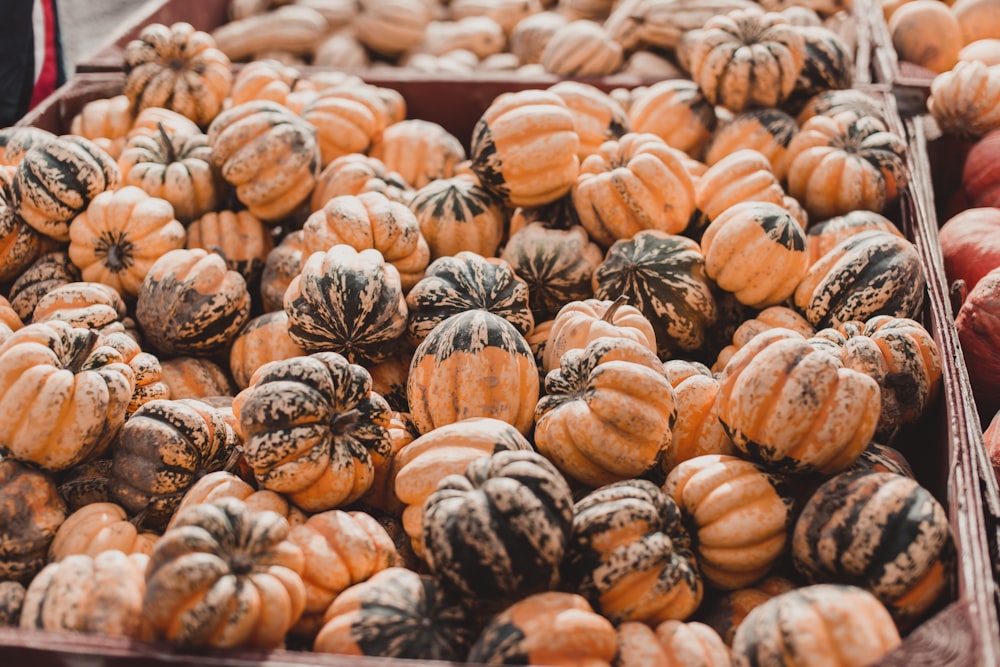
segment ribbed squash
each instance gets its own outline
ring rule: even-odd
[[[716,631],[707,625],[694,621],[686,623],[676,620],[669,620],[661,623],[654,629],[644,623],[632,622],[624,623],[618,626],[618,652],[613,667],[642,667],[647,665],[717,667],[731,667],[730,652]]]
[[[261,276],[260,292],[261,296],[262,309],[267,312],[283,309],[284,294],[292,280],[300,274],[304,260],[303,256],[304,244],[304,234],[302,230],[296,230],[285,235],[277,245],[273,247],[266,257]]]
[[[385,260],[379,251],[371,248],[359,251],[348,245],[341,244],[331,247],[327,252],[315,252],[305,260],[301,273],[289,284],[284,296],[284,308],[289,317],[289,334],[293,341],[308,352],[335,351],[353,361],[376,362],[388,357],[392,351],[390,344],[405,331],[408,311],[401,284],[399,271]]]
[[[809,227],[807,231],[807,242],[809,254],[809,265],[816,263],[819,259],[839,243],[847,238],[861,232],[874,230],[887,232],[902,237],[902,233],[896,224],[878,213],[871,211],[858,210],[839,216],[834,217]]]
[[[26,585],[46,564],[48,551],[58,529],[67,517],[66,504],[59,495],[55,481],[49,474],[7,456],[0,461],[0,581],[16,581]]]
[[[368,105],[349,96],[332,93],[323,93],[305,105],[301,112],[301,117],[316,129],[316,136],[321,158],[321,164],[325,167],[338,158],[349,155],[368,153],[376,139],[380,136],[383,130],[382,121],[374,110]]]
[[[886,607],[903,630],[911,628],[949,591],[956,575],[955,547],[949,521],[943,508],[928,491],[911,478],[884,472],[858,471],[839,475],[821,485],[805,505],[793,531],[792,553],[796,569],[812,583],[834,583],[855,585],[872,592]]]
[[[170,399],[185,399],[189,398],[200,399],[215,396],[235,395],[236,390],[226,371],[218,363],[206,358],[182,356],[161,361],[161,381],[168,386]]]
[[[639,621],[653,625],[671,619],[682,620],[690,616],[701,603],[703,586],[691,549],[691,540],[681,521],[681,513],[675,502],[651,482],[644,480],[628,480],[601,487],[580,499],[574,506],[573,532],[562,570],[565,587],[583,595],[598,612],[616,624],[631,621]]]
[[[234,339],[229,352],[229,368],[238,387],[242,389],[247,387],[254,372],[268,362],[306,355],[306,351],[294,342],[288,334],[288,315],[282,310],[267,313],[251,319],[240,331]]]
[[[629,338],[596,338],[583,348],[571,349],[562,355],[559,368],[546,375],[545,392],[535,409],[535,446],[566,475],[591,487],[636,477],[652,467],[671,442],[673,425],[677,416],[674,394],[656,354],[645,345]]]
[[[270,100],[285,106],[300,114],[302,107],[315,96],[318,85],[303,76],[301,71],[294,67],[283,64],[276,60],[266,59],[256,59],[240,69],[235,75],[229,97],[233,106],[254,100]]]
[[[787,172],[786,156],[789,143],[799,129],[796,121],[793,117],[781,110],[772,108],[747,110],[735,115],[730,121],[720,126],[714,133],[705,153],[705,162],[710,166],[736,151],[747,149],[755,150],[766,157],[776,178],[780,181],[784,180]]]
[[[790,329],[808,338],[815,334],[815,330],[796,310],[783,306],[772,306],[761,311],[754,318],[743,321],[734,332],[732,338],[732,344],[725,347],[719,354],[711,369],[713,373],[720,373],[734,354],[758,334],[769,329],[778,328]]]
[[[210,212],[193,221],[187,228],[187,248],[201,248],[222,255],[228,268],[241,274],[247,282],[253,282],[259,275],[274,242],[271,229],[246,210],[236,211],[224,210],[216,212]]]
[[[0,627],[17,627],[19,623],[23,604],[26,592],[25,586],[19,582],[13,581],[2,581],[0,584]]]
[[[60,526],[49,548],[49,562],[61,561],[68,556],[81,554],[93,557],[106,550],[117,550],[126,554],[139,553],[149,555],[158,536],[149,532],[138,532],[142,516],[138,515],[130,520],[125,511],[120,505],[104,502],[97,502],[85,506],[70,514]]]
[[[9,204],[9,189],[4,185],[0,199],[0,281],[6,283],[17,279],[41,254],[44,237],[37,232],[20,217]]]
[[[252,377],[250,387],[242,391],[232,403],[244,440],[244,456],[260,486],[285,494],[302,509],[313,512],[335,508],[359,499],[373,483],[372,451],[385,453],[390,447],[388,430],[390,411],[385,399],[371,391],[371,377],[365,369],[332,352],[320,352],[313,355],[272,362],[260,368]]]
[[[978,61],[963,61],[956,64],[953,69],[939,74],[931,83],[927,108],[944,132],[967,141],[976,141],[991,131],[1000,127],[1000,67],[986,65]]]
[[[401,175],[389,171],[380,160],[363,154],[353,153],[336,158],[325,167],[318,177],[310,202],[312,212],[321,209],[325,203],[334,197],[344,195],[357,195],[367,191],[380,192],[393,201],[408,202],[412,191]]]
[[[885,111],[874,97],[865,91],[857,89],[846,89],[842,90],[832,90],[818,93],[812,97],[798,113],[797,120],[800,126],[804,125],[809,119],[816,115],[834,116],[842,112],[847,112],[859,117],[869,115],[885,122]]]
[[[864,470],[875,472],[887,472],[907,477],[914,478],[914,474],[909,462],[903,454],[897,450],[873,441],[847,471]]]
[[[32,322],[43,322],[53,320],[60,320],[79,328],[95,330],[104,336],[115,332],[122,333],[126,332],[127,308],[120,294],[113,288],[99,282],[75,282],[58,286],[39,299],[32,316]]]
[[[660,137],[669,145],[682,151],[695,158],[699,158],[712,136],[718,123],[713,103],[708,102],[695,82],[684,79],[672,79],[658,82],[638,92],[628,109],[628,116],[634,133],[651,133]]]
[[[694,540],[698,566],[705,581],[722,590],[733,590],[748,586],[764,577],[784,550],[789,537],[793,500],[783,481],[753,463],[736,457],[723,455],[704,455],[682,462],[670,472],[662,488],[681,507],[684,520]]]
[[[532,426],[534,409],[539,396],[539,380],[533,354],[522,334],[504,318],[484,310],[471,310],[452,316],[433,328],[413,354],[407,386],[407,395],[412,418],[420,433],[470,417],[492,417],[510,423],[522,433],[527,433]],[[468,382],[467,378],[477,378],[476,382]]]
[[[235,498],[243,502],[251,511],[258,512],[267,510],[277,513],[286,518],[292,527],[302,523],[306,520],[306,515],[287,500],[285,496],[266,489],[257,489],[232,472],[221,470],[206,474],[198,479],[186,492],[167,526],[168,529],[173,526],[176,520],[186,508],[203,503],[210,503],[220,498],[227,497]]]
[[[563,80],[547,88],[562,98],[573,114],[575,127],[580,139],[579,158],[582,163],[588,155],[597,152],[603,142],[617,140],[630,131],[630,122],[624,108],[609,95],[596,87],[580,81]]]
[[[576,19],[557,29],[547,42],[541,54],[540,62],[545,72],[562,77],[579,77],[611,75],[620,69],[624,59],[623,47],[616,41],[595,21]]]
[[[604,261],[594,273],[593,281],[595,298],[611,301],[623,294],[650,321],[657,336],[658,353],[665,359],[678,350],[689,351],[696,350],[704,343],[706,330],[717,318],[716,304],[705,269],[704,258],[697,243],[685,237],[672,236],[653,229],[637,233],[631,240],[617,242],[608,250]]]
[[[608,336],[633,340],[656,352],[655,333],[651,325],[638,309],[627,304],[627,297],[620,297],[614,301],[605,301],[594,299],[567,302],[559,311],[550,328],[543,358],[543,368],[546,373],[558,367],[563,354],[570,349],[579,349],[598,338]]]
[[[432,259],[456,254],[462,251],[470,251],[486,257],[494,257],[502,241],[506,217],[503,208],[497,199],[480,185],[474,176],[459,175],[451,178],[434,179],[415,192],[408,205],[418,220],[420,231],[430,249]]]
[[[680,463],[695,457],[710,454],[736,455],[737,451],[718,417],[719,382],[704,365],[680,360],[670,360],[664,363],[664,370],[673,388],[678,417],[673,427],[671,445],[660,455],[659,468],[662,473],[667,474]]]
[[[30,323],[33,312],[40,298],[59,285],[81,281],[82,277],[79,270],[71,261],[66,251],[46,253],[40,256],[21,272],[9,289],[8,296],[12,308],[24,323]]]
[[[46,130],[30,126],[18,126],[14,126],[0,129],[0,166],[9,167],[16,167],[30,148],[42,145],[56,139],[56,135]]]
[[[750,201],[771,203],[780,206],[784,205],[785,192],[771,169],[771,164],[766,156],[753,149],[741,149],[722,158],[697,179],[695,190],[697,211],[690,224],[687,234],[697,236],[714,219],[733,206]]]
[[[801,26],[797,28],[804,40],[804,56],[803,65],[790,98],[785,105],[794,108],[804,105],[813,96],[827,90],[849,89],[852,85],[854,64],[853,47],[848,45],[842,37],[828,27],[818,26]]]
[[[795,589],[796,585],[788,579],[776,575],[765,578],[751,587],[734,590],[714,599],[699,610],[698,616],[701,621],[715,630],[727,646],[731,646],[737,629],[752,610],[775,596]]]
[[[387,169],[400,174],[405,182],[418,189],[436,179],[449,178],[455,175],[457,165],[466,159],[466,152],[459,139],[437,123],[418,119],[407,119],[388,126],[370,150],[370,154],[384,163]]]

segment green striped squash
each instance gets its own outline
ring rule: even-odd
[[[475,177],[463,175],[450,178],[432,180],[417,191],[410,202],[410,207],[418,220],[421,232],[430,247],[432,259],[456,254],[462,251],[471,251],[487,257],[495,256],[504,235],[505,215],[501,202],[480,185]]]

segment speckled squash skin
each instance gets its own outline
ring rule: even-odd
[[[201,125],[209,124],[222,109],[233,84],[229,58],[216,47],[215,40],[208,33],[196,30],[187,22],[178,22],[171,25],[151,24],[145,27],[136,39],[129,42],[124,51],[126,79],[124,93],[130,100],[133,114],[149,107],[162,107],[179,113]]]
[[[582,498],[574,506],[573,531],[562,568],[563,588],[577,592],[588,600],[595,610],[616,624],[631,621],[639,621],[653,625],[669,619],[683,620],[692,614],[702,601],[703,585],[691,548],[691,540],[681,521],[681,512],[676,503],[651,482],[637,479],[614,483],[598,488]]]
[[[70,221],[86,208],[93,198],[102,192],[117,187],[121,179],[121,173],[114,160],[91,141],[77,136],[67,135],[29,149],[17,166],[11,186],[11,204],[18,215],[39,233],[62,242],[68,241]]]
[[[113,454],[109,483],[109,489],[112,499],[133,515],[143,511],[146,525],[162,527],[168,522],[187,490],[204,474],[223,468],[237,443],[236,435],[214,407],[194,399],[150,401],[137,411],[124,426]]]
[[[175,218],[171,204],[165,200],[148,194],[133,184],[98,194],[86,209],[73,219],[69,226],[69,255],[85,280],[103,283],[119,291],[123,296],[132,299],[137,296],[143,280],[155,261],[166,252],[184,247],[187,236],[184,226]]]
[[[25,586],[19,582],[13,581],[0,581],[0,627],[18,627],[20,618],[26,592]]]
[[[617,626],[618,653],[612,667],[731,667],[730,651],[714,629],[700,622],[682,622],[678,620],[668,620],[659,624],[654,629],[644,623],[628,622]]]
[[[977,141],[991,131],[1000,127],[1000,71],[979,61],[958,62],[952,69],[935,77],[931,84],[927,107],[941,128],[949,134],[968,141]]]
[[[254,512],[234,498],[224,498],[187,508],[157,543],[146,571],[146,589],[141,612],[155,630],[156,636],[174,644],[196,646],[276,648],[281,645],[287,632],[303,613],[306,595],[301,576],[305,561],[301,549],[287,540],[289,526],[286,519],[273,511]]]
[[[218,115],[209,127],[207,133],[212,150],[213,164],[218,168],[223,179],[236,188],[236,195],[252,214],[266,222],[279,221],[307,201],[315,185],[321,163],[315,128],[283,106],[267,101],[253,101],[227,109]]]
[[[673,236],[654,230],[638,232],[631,240],[616,242],[607,252],[604,261],[593,274],[595,298],[611,301],[623,294],[650,321],[657,336],[658,355],[667,359],[678,351],[696,351],[705,341],[705,330],[715,322],[717,315],[716,304],[705,269],[704,258],[697,243],[685,237]]]
[[[523,434],[531,430],[534,409],[539,397],[539,379],[533,354],[523,335],[504,318],[484,310],[469,310],[452,316],[435,327],[417,348],[412,358],[407,385],[407,395],[413,421],[420,433],[471,417],[492,417],[510,423]]]
[[[313,650],[320,653],[359,655],[420,660],[463,661],[476,634],[477,628],[469,611],[449,598],[434,579],[400,567],[391,567],[377,573],[368,580],[351,587],[339,595],[326,611],[323,625],[314,642]]]
[[[674,392],[655,353],[643,344],[624,338],[601,337],[589,342],[585,347],[572,349],[562,355],[559,368],[546,375],[545,394],[535,407],[535,446],[566,475],[591,487],[637,477],[652,467],[671,443],[673,426],[677,416]]]
[[[420,230],[419,220],[406,205],[389,199],[379,192],[368,192],[355,195],[345,195],[329,199],[321,210],[314,212],[303,224],[304,258],[316,252],[327,252],[331,247],[341,244],[349,245],[359,252],[371,248],[379,251],[386,262],[391,264],[398,270],[403,291],[408,291],[422,278],[430,260],[430,249]]]
[[[292,340],[288,332],[288,315],[283,309],[266,313],[252,319],[243,327],[234,339],[229,352],[229,364],[232,375],[239,389],[244,389],[249,386],[250,379],[255,371],[266,363],[306,355],[306,351]]]
[[[862,90],[850,89],[824,91],[813,96],[798,113],[797,120],[800,126],[804,125],[809,119],[816,115],[834,116],[842,112],[852,113],[859,117],[864,116],[870,116],[884,121],[884,111],[874,97]]]
[[[734,354],[758,334],[772,328],[782,328],[794,331],[805,337],[812,337],[816,330],[794,309],[784,306],[771,306],[761,311],[753,318],[745,320],[738,326],[733,334],[732,343],[721,350],[711,369],[713,373],[720,373]]]
[[[79,328],[58,320],[30,324],[13,333],[0,347],[0,450],[17,459],[53,471],[63,470],[88,459],[100,456],[110,444],[124,421],[135,383],[134,373],[115,349],[102,343],[98,332]]]
[[[201,399],[213,396],[230,396],[236,394],[236,389],[224,369],[215,362],[205,358],[183,356],[161,361],[161,380],[169,388],[169,399]]]
[[[786,155],[788,145],[799,129],[795,118],[780,109],[770,108],[764,108],[744,111],[734,116],[732,120],[720,126],[714,133],[705,153],[705,163],[711,166],[738,150],[753,149],[766,157],[776,178],[780,181],[784,179],[787,171]]]
[[[511,265],[515,273],[528,284],[531,309],[537,322],[553,318],[563,305],[573,301],[589,299],[593,296],[592,278],[594,272],[603,260],[604,254],[600,247],[591,241],[585,229],[578,224],[562,230],[538,221],[526,225],[511,236],[506,243],[500,257]]]
[[[26,585],[45,566],[49,547],[59,527],[66,518],[66,505],[58,493],[55,481],[49,474],[28,466],[8,457],[0,461],[0,581],[16,581]]]
[[[241,274],[248,283],[252,282],[260,273],[274,242],[271,229],[247,210],[237,211],[224,210],[207,212],[187,226],[186,248],[201,248],[222,255],[228,268]]]
[[[616,140],[630,131],[631,124],[623,107],[613,98],[596,87],[580,81],[562,80],[547,89],[560,96],[569,108],[574,117],[574,125],[581,141],[578,156],[582,163],[588,155],[596,152],[605,141]]]
[[[559,569],[572,531],[573,501],[569,485],[552,463],[536,452],[505,450],[470,462],[463,475],[449,475],[441,479],[424,504],[423,540],[426,560],[431,572],[444,587],[455,592],[458,597],[472,601],[481,609],[498,609],[531,594],[554,589],[559,581]]]
[[[737,455],[738,451],[718,418],[719,381],[705,365],[679,360],[669,360],[663,363],[665,373],[673,388],[678,417],[673,427],[671,445],[661,454],[658,469],[665,474],[682,462],[698,456],[709,454]]]
[[[233,410],[244,438],[244,456],[261,487],[286,494],[295,504],[309,512],[324,511],[352,502],[362,496],[372,484],[374,472],[371,451],[386,452],[390,447],[388,431],[390,411],[385,399],[371,391],[371,377],[365,369],[332,352],[323,352],[296,358],[264,364],[252,377],[250,386],[234,399]]]
[[[60,526],[49,548],[48,562],[57,562],[73,555],[81,554],[94,558],[104,550],[117,550],[127,555],[138,553],[149,555],[158,536],[150,532],[140,532],[138,519],[130,521],[124,509],[117,504],[106,502],[100,502],[87,505],[71,513]]]
[[[629,305],[627,297],[619,297],[613,301],[594,299],[567,302],[561,307],[551,325],[543,357],[543,368],[546,373],[559,367],[561,357],[567,350],[584,348],[592,341],[601,337],[627,338],[641,344],[656,353],[655,333],[650,323],[637,308]]]
[[[636,95],[628,109],[628,115],[633,132],[655,134],[664,140],[667,144],[684,152],[696,159],[700,158],[718,123],[713,103],[708,102],[695,82],[684,79],[671,79],[658,82],[646,88]]]
[[[13,126],[6,128],[0,129],[0,166],[11,167],[16,167],[30,148],[47,143],[57,138],[55,134],[39,128],[28,126]]]
[[[573,115],[563,100],[555,93],[535,89],[501,94],[489,106],[474,128],[470,156],[473,170],[479,178],[482,186],[496,195],[509,206],[533,207],[550,203],[569,192],[579,173],[579,137],[575,130]]]
[[[142,614],[145,585],[144,577],[149,558],[146,554],[126,554],[119,550],[110,549],[94,555],[75,554],[48,565],[33,579],[26,592],[20,619],[20,629],[78,633],[139,639],[148,639],[149,629]]]
[[[809,254],[809,265],[816,263],[820,258],[842,241],[856,234],[866,231],[883,231],[902,237],[904,236],[896,224],[878,213],[871,211],[858,210],[850,212],[844,215],[834,217],[810,226],[807,231],[807,242]]]
[[[393,540],[401,554],[400,564],[410,567],[410,563],[418,560],[413,553],[414,549],[408,545],[409,539],[404,530],[400,518],[405,508],[404,504],[397,496],[395,490],[396,457],[400,450],[415,440],[419,435],[408,413],[392,410],[388,428],[390,446],[387,451],[372,452],[374,474],[372,485],[359,501],[359,506],[367,511],[371,511],[384,527],[391,526]],[[387,524],[382,519],[391,519],[391,523]]]
[[[755,608],[775,596],[792,590],[798,587],[793,582],[780,576],[770,576],[750,587],[730,591],[699,610],[698,618],[717,632],[726,646],[731,646],[737,629],[749,613]]]
[[[701,248],[705,258],[706,273],[722,289],[733,293],[738,301],[752,308],[761,309],[779,304],[791,297],[808,268],[805,232],[789,212],[780,206],[764,202],[745,202],[731,207],[712,220],[701,239]]]
[[[749,148],[744,148],[728,154],[711,166],[697,179],[695,190],[697,209],[688,228],[688,235],[698,236],[710,222],[733,206],[747,202],[766,202],[780,206],[785,204],[785,193],[771,169],[771,164],[764,154]]]
[[[202,503],[210,503],[219,498],[230,497],[240,500],[252,511],[257,512],[267,510],[278,513],[287,519],[290,526],[294,527],[306,521],[306,515],[292,504],[281,494],[265,489],[256,489],[236,474],[225,470],[208,473],[201,477],[188,489],[167,525],[167,529],[171,528],[184,510],[188,507]]]
[[[457,175],[450,178],[433,180],[417,190],[408,204],[417,218],[421,233],[429,246],[432,259],[458,254],[462,251],[470,251],[486,257],[495,256],[503,238],[506,216],[503,208],[497,198],[480,185],[476,177],[469,175]]]
[[[303,106],[301,117],[316,128],[317,142],[319,146],[322,166],[327,166],[335,160],[346,155],[368,153],[374,141],[384,131],[381,122],[374,110],[360,101],[346,96],[331,94],[321,94]]]
[[[914,478],[914,474],[909,462],[903,454],[894,448],[874,442],[872,442],[850,468],[845,471],[866,470],[874,472],[887,472],[907,477]]]
[[[845,667],[862,667],[873,663],[901,643],[899,633],[889,614],[879,601],[867,591],[853,586],[815,585],[801,588],[776,596],[751,611],[736,632],[732,649],[733,667],[751,667],[755,665],[777,665],[781,667],[817,667],[832,660]]]
[[[30,323],[33,311],[39,299],[58,285],[80,281],[82,277],[80,271],[71,261],[67,252],[60,251],[42,254],[26,268],[20,274],[10,287],[8,297],[13,309],[25,324]]]
[[[301,229],[289,233],[282,238],[281,242],[268,253],[261,276],[260,290],[262,307],[265,312],[269,312],[283,309],[283,299],[288,286],[294,278],[300,274],[304,260],[303,256],[304,246],[304,233]]]
[[[32,322],[44,322],[54,320],[62,321],[81,329],[93,329],[104,336],[114,332],[122,333],[126,331],[127,307],[118,291],[114,288],[99,282],[74,282],[58,286],[39,299],[32,315]]]
[[[657,229],[672,235],[684,231],[695,208],[695,193],[691,177],[678,157],[661,138],[651,133],[629,133],[620,138],[607,141],[581,163],[580,172],[572,191],[572,198],[582,224],[594,241],[604,247],[610,247],[616,240],[632,238],[640,230]]]
[[[514,604],[493,618],[482,631],[470,650],[468,662],[485,664],[586,665],[594,667],[610,667],[617,650],[617,639],[614,627],[608,620],[594,611],[582,596],[561,592],[544,592],[528,596]]]
[[[405,182],[418,189],[436,179],[449,178],[455,175],[457,166],[466,159],[466,153],[461,141],[439,124],[419,119],[407,119],[387,126],[381,136],[371,148],[370,154],[384,163],[387,169],[400,174]]]
[[[305,257],[301,273],[291,281],[284,295],[284,309],[289,317],[288,331],[293,341],[308,352],[334,351],[351,361],[376,363],[388,357],[393,351],[392,343],[405,332],[408,311],[398,269],[384,259],[379,251],[371,248],[359,251],[348,245],[341,244]]]
[[[735,457],[723,455],[703,455],[681,463],[670,472],[662,488],[681,508],[684,520],[694,540],[694,548],[699,568],[705,581],[722,590],[733,590],[751,585],[765,576],[785,548],[792,519],[793,500],[783,481],[754,463]]]
[[[318,177],[316,185],[310,200],[310,207],[313,212],[321,209],[325,203],[334,197],[345,195],[357,195],[367,191],[380,192],[393,201],[408,202],[413,193],[411,188],[398,173],[390,172],[380,160],[364,154],[352,153],[335,159],[324,168]]]
[[[810,267],[794,294],[795,307],[817,328],[838,327],[845,321],[856,320],[865,321],[878,315],[889,315],[902,318],[916,318],[923,304],[926,281],[915,246],[909,241],[894,234],[873,230],[854,235],[839,243]]]
[[[911,478],[885,472],[858,471],[838,475],[820,486],[803,508],[792,534],[792,555],[796,569],[812,583],[834,583],[855,585],[870,591],[883,603],[903,631],[912,627],[952,588],[956,575],[956,559],[954,541],[945,510],[929,492]]]
[[[0,189],[0,282],[10,282],[18,278],[38,257],[42,250],[42,236],[31,227],[17,214],[9,203],[9,190],[5,186]]]
[[[822,26],[799,26],[798,30],[804,40],[804,56],[803,65],[791,95],[785,106],[795,109],[802,106],[815,95],[825,91],[847,89],[851,88],[853,80],[853,49],[834,31]]]
[[[534,326],[534,318],[529,306],[529,289],[527,283],[519,277],[504,259],[484,257],[470,251],[463,251],[453,256],[440,257],[427,268],[426,275],[407,294],[406,301],[409,314],[407,328],[410,341],[418,346],[435,327],[452,316],[475,309],[487,311],[501,317],[513,325],[522,336],[527,335]]]
[[[929,332],[915,320],[884,315],[872,318],[866,322],[852,321],[843,323],[836,329],[825,329],[817,332],[816,337],[831,340],[839,349],[840,357],[845,367],[867,374],[878,382],[881,395],[881,410],[875,438],[888,443],[903,425],[916,421],[936,397],[941,387],[942,367],[937,345]]]
[[[486,457],[501,451],[530,451],[532,444],[513,426],[500,420],[491,418],[470,418],[438,427],[417,437],[398,451],[392,465],[393,493],[404,506],[402,513],[402,526],[410,538],[416,555],[423,555],[424,503],[441,479],[450,474],[462,474],[473,460]]]

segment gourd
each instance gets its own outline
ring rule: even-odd
[[[429,182],[415,192],[409,204],[418,221],[421,234],[429,247],[431,260],[469,250],[485,257],[495,256],[503,238],[505,215],[499,201],[479,184],[476,178],[463,175],[447,178],[438,178]]]
[[[66,505],[58,492],[55,481],[49,474],[24,464],[10,457],[5,457],[0,462],[0,541],[0,582],[15,581],[25,585],[46,565],[49,548],[58,530],[67,517]]]

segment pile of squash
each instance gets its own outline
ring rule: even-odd
[[[0,131],[3,261],[0,348],[0,621],[26,628],[150,639],[190,646],[302,648],[321,652],[501,664],[863,665],[877,659],[954,595],[956,549],[944,509],[913,477],[903,453],[907,430],[935,403],[942,380],[935,340],[918,321],[926,285],[915,248],[883,213],[906,185],[905,142],[888,130],[877,101],[849,88],[795,97],[809,55],[797,33],[775,13],[740,10],[711,21],[689,53],[691,77],[609,94],[579,81],[500,95],[481,116],[467,146],[435,123],[406,118],[405,101],[394,91],[335,74],[304,79],[276,62],[246,66],[234,77],[208,36],[183,25],[150,27],[154,39],[135,45],[123,96],[87,103],[66,136],[23,127]]]
[[[221,50],[234,61],[277,59],[288,65],[310,65],[358,70],[406,69],[417,72],[460,74],[501,71],[513,76],[598,76],[622,73],[652,80],[684,76],[677,66],[683,51],[708,19],[736,10],[761,9],[778,12],[803,29],[811,48],[849,59],[856,46],[856,27],[850,0],[791,2],[785,0],[513,0],[358,0],[231,0],[230,20],[211,32]]]
[[[992,65],[1000,63],[1000,2],[996,0],[880,0],[892,45],[899,59],[908,64],[913,75],[930,79],[954,68],[961,61],[974,61]]]

